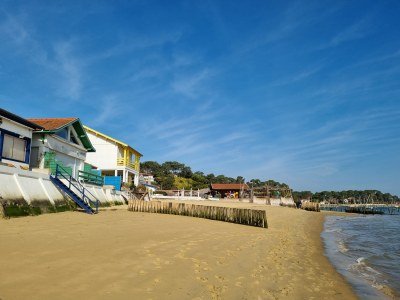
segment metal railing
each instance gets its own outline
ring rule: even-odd
[[[139,165],[138,163],[129,161],[128,159],[126,162],[124,158],[117,158],[117,165],[120,166],[124,166],[129,167],[135,170],[138,170],[139,169]]]
[[[104,183],[104,177],[90,172],[82,171],[78,171],[78,179],[86,183],[94,184],[95,185],[102,186]]]
[[[81,198],[87,205],[96,207],[95,208],[97,213],[100,202],[97,198],[78,181],[69,174],[68,174],[66,170],[58,164],[56,166],[55,178],[60,180],[59,176],[60,177],[68,181],[69,184],[68,189],[71,190],[71,186],[72,186],[81,194]],[[93,199],[89,198],[88,194],[89,195],[94,198]]]

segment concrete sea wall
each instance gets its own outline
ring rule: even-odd
[[[23,170],[18,168],[0,165],[0,217],[12,217],[30,215],[37,215],[43,213],[58,212],[75,209],[76,207],[74,202],[70,200],[68,196],[64,195],[50,180],[48,174],[41,173]],[[100,202],[102,206],[109,206],[117,204],[122,204],[126,202],[121,192],[113,190],[109,187],[100,187],[92,185],[86,185],[86,187]]]

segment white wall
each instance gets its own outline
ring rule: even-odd
[[[63,196],[53,184],[50,180],[48,175],[4,166],[0,166],[0,197],[4,200],[8,200],[12,201],[19,200],[24,200],[29,204],[35,201],[49,201],[53,204],[59,200],[64,200]]]
[[[0,123],[0,128],[3,129],[13,132],[20,135],[31,139],[33,130],[30,128],[18,123],[8,119],[4,117],[1,117],[2,121],[1,125]],[[17,162],[10,160],[4,159],[0,160],[5,163],[10,163],[18,167],[22,166],[25,167],[29,167],[29,164],[28,164],[21,162]]]
[[[107,140],[101,137],[95,135],[87,131],[87,134],[92,144],[96,150],[96,152],[88,152],[86,158],[86,162],[97,167],[97,168],[107,170],[112,169],[116,169],[117,167],[118,150],[118,146],[113,142]]]
[[[12,201],[26,201],[28,205],[35,201],[49,201],[53,204],[58,201],[64,200],[64,196],[50,180],[49,175],[10,167],[0,166],[0,199]],[[101,203],[112,202],[125,202],[121,192],[113,190],[109,187],[102,187],[91,185],[84,185]]]

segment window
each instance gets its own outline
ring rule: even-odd
[[[79,145],[79,143],[73,132],[71,132],[70,135],[70,141],[74,143],[75,144]]]
[[[25,161],[26,156],[27,142],[25,139],[23,139],[6,134],[4,134],[3,146],[2,157],[8,159],[10,159],[20,161]]]
[[[61,130],[57,132],[56,131],[56,135],[57,135],[62,138],[67,140],[68,138],[68,128],[65,128]]]

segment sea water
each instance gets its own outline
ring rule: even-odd
[[[327,216],[322,235],[324,241],[326,254],[335,267],[350,283],[361,299],[385,299],[387,294],[391,294],[391,298],[400,298],[400,215],[357,215],[353,216]]]

